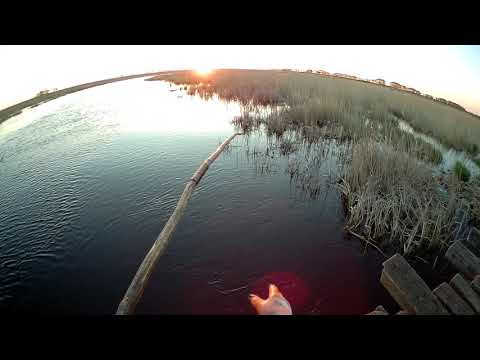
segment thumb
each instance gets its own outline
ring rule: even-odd
[[[278,295],[282,295],[279,290],[277,286],[273,284],[270,284],[269,287],[269,298],[274,296],[278,294]]]
[[[249,298],[252,305],[257,312],[258,313],[260,313],[265,300],[264,300],[258,296],[253,294],[250,294]]]

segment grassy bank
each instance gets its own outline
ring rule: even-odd
[[[15,115],[19,114],[23,109],[36,106],[40,104],[57,98],[65,95],[90,88],[114,82],[149,76],[163,74],[157,72],[155,73],[148,73],[124,76],[101,80],[97,81],[74,86],[45,94],[39,95],[35,97],[0,110],[0,123]]]
[[[478,213],[471,209],[479,194],[476,185],[469,183],[470,191],[465,191],[465,184],[454,174],[444,176],[441,183],[432,175],[434,166],[442,161],[442,154],[431,145],[399,128],[398,121],[403,120],[419,132],[432,136],[446,146],[477,155],[480,144],[480,121],[469,113],[418,96],[371,84],[346,79],[326,77],[314,74],[282,71],[242,70],[218,70],[207,76],[201,76],[192,71],[155,77],[158,79],[188,86],[188,92],[207,98],[217,95],[224,100],[239,101],[243,106],[244,115],[236,121],[246,133],[264,123],[269,134],[281,137],[289,129],[301,134],[306,141],[315,142],[322,138],[333,138],[349,144],[343,173],[338,180],[346,204],[347,227],[368,241],[408,256],[435,256],[451,242],[462,236],[465,225],[474,221]],[[254,114],[261,114],[266,105],[270,111],[259,117]]]
[[[449,147],[474,153],[480,150],[480,120],[468,113],[414,94],[401,92],[390,88],[348,79],[326,77],[316,74],[280,71],[250,70],[218,70],[210,75],[203,77],[189,71],[164,76],[160,75],[157,79],[168,80],[178,84],[190,84],[190,92],[208,96],[214,93],[225,99],[239,101],[245,105],[260,105],[285,104],[300,110],[305,109],[305,120],[341,117],[355,120],[370,116],[380,120],[392,114],[404,120],[418,131],[433,137]]]

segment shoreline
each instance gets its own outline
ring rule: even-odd
[[[52,92],[44,95],[40,95],[4,108],[0,110],[0,124],[12,117],[20,114],[26,108],[32,108],[41,105],[41,104],[65,95],[90,88],[110,83],[137,78],[146,77],[150,77],[145,81],[155,81],[166,80],[161,77],[173,73],[178,73],[193,70],[175,70],[171,71],[162,71],[123,76],[100,80],[73,86]],[[427,99],[423,94],[417,94],[399,89],[386,85],[372,83],[362,79],[358,79],[344,78],[330,74],[310,73],[315,75],[319,75],[324,77],[339,78],[377,85],[393,90],[410,93]],[[457,108],[449,104],[438,101],[434,97],[433,99],[427,98],[433,102],[441,104],[451,107],[480,119],[480,115],[472,112],[464,108],[462,109]],[[227,71],[231,69],[223,69]],[[286,71],[284,70],[276,70],[279,71]],[[293,70],[288,70],[293,72]]]
[[[0,124],[12,117],[20,114],[24,109],[38,106],[44,103],[69,94],[90,88],[103,85],[110,83],[144,77],[164,75],[168,73],[172,73],[172,71],[162,71],[160,72],[146,73],[123,76],[100,80],[96,81],[73,86],[59,90],[43,95],[36,96],[27,100],[20,102],[0,110]]]
[[[311,75],[315,75],[323,77],[349,80],[379,86],[394,91],[398,91],[402,93],[406,93],[418,96],[424,99],[427,99],[437,104],[442,104],[473,116],[478,119],[480,119],[480,113],[473,112],[458,104],[457,103],[458,107],[454,105],[442,101],[437,98],[430,95],[431,97],[425,96],[429,94],[417,93],[407,90],[399,88],[394,87],[390,85],[373,82],[360,78],[353,78],[336,75],[332,73],[323,73],[304,71],[298,71],[290,69],[236,69],[238,68],[231,69],[228,68],[224,69],[214,69],[217,70],[228,70],[267,71],[290,72]],[[147,80],[151,81],[155,81],[166,80],[161,77],[165,74],[159,74]],[[190,70],[178,70],[177,72],[192,71]]]

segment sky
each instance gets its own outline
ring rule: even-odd
[[[153,46],[139,45],[124,46],[102,45],[38,45],[32,46],[0,45],[0,109],[31,97],[41,90],[47,88],[60,88],[111,77],[152,71],[207,68],[248,68],[265,69],[282,68],[323,70],[350,74],[370,79],[381,78],[388,82],[394,81],[432,95],[456,102],[473,112],[480,114],[480,46],[389,46],[357,46],[251,45],[190,45]]]

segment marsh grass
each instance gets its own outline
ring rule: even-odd
[[[157,77],[163,80],[171,81],[179,85],[188,85],[189,93],[207,97],[215,93],[222,99],[239,102],[244,105],[287,105],[291,108],[293,121],[306,123],[331,121],[344,122],[348,135],[352,135],[353,130],[359,128],[356,120],[369,116],[374,120],[382,121],[391,113],[404,120],[416,130],[433,137],[448,147],[468,152],[473,155],[479,152],[480,142],[480,122],[478,118],[466,112],[421,96],[363,82],[346,79],[321,76],[316,74],[271,70],[224,70],[217,70],[207,77],[199,77],[195,72],[185,71]]]
[[[472,217],[473,222],[476,227],[480,229],[480,176],[476,177],[478,178],[473,179],[470,183],[466,185],[466,191],[470,206],[470,210]]]
[[[404,255],[422,255],[441,250],[457,237],[458,229],[458,210],[462,202],[453,184],[447,197],[442,196],[429,168],[420,163],[406,152],[395,149],[388,145],[366,140],[354,145],[352,159],[339,186],[345,197],[348,214],[347,227],[361,231],[370,241],[402,251]]]
[[[304,168],[294,157],[289,160],[287,171],[293,179],[314,196],[318,196],[320,183],[315,173],[326,159],[325,152],[329,147],[318,147],[328,140],[344,144],[337,176],[338,185],[343,195],[347,218],[347,228],[361,234],[367,241],[410,256],[437,254],[453,241],[461,237],[466,224],[479,216],[478,185],[462,183],[469,178],[468,170],[460,163],[453,169],[457,176],[447,176],[441,185],[432,175],[434,166],[442,163],[442,153],[429,143],[399,128],[399,120],[405,121],[416,131],[430,136],[444,145],[473,155],[478,153],[480,137],[480,121],[470,114],[420,96],[362,82],[295,72],[248,70],[217,70],[207,78],[200,78],[193,72],[184,72],[163,76],[162,80],[188,85],[188,92],[209,99],[215,94],[226,101],[238,101],[243,107],[243,114],[234,120],[235,125],[247,134],[264,125],[268,136],[279,140],[278,151],[289,158],[301,144],[316,153]],[[253,151],[252,156],[263,159],[259,162],[261,171],[271,171],[270,156]],[[292,131],[302,139],[287,138]],[[262,112],[268,106],[270,111]]]
[[[457,177],[460,180],[464,182],[468,182],[470,178],[471,174],[470,172],[464,165],[461,161],[456,161],[454,167],[454,173]]]

